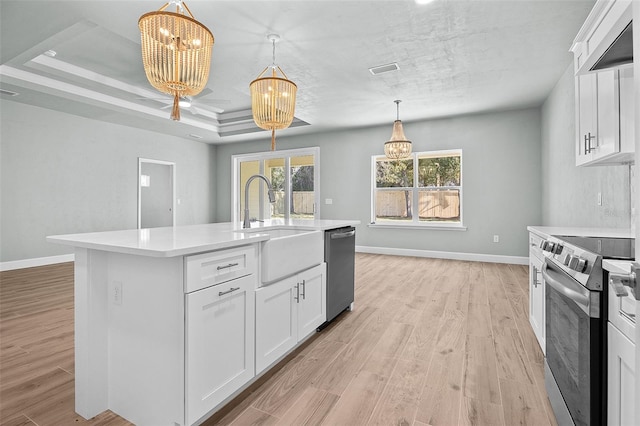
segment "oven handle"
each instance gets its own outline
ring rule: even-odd
[[[590,317],[595,318],[599,318],[599,312],[591,312],[591,305],[588,290],[580,288],[578,284],[564,280],[566,282],[562,282],[552,275],[560,276],[559,274],[550,270],[546,261],[543,266],[542,273],[545,282],[551,286],[555,290],[562,294],[571,300],[586,313]],[[587,294],[583,294],[586,290]]]

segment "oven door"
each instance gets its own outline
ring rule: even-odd
[[[555,411],[562,402],[575,425],[596,425],[605,424],[606,396],[603,389],[604,359],[604,344],[603,309],[600,292],[588,290],[547,259],[542,269],[546,287],[546,362],[561,396],[562,401],[551,401]],[[565,415],[556,412],[558,420]]]

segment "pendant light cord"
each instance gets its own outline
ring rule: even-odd
[[[394,102],[396,103],[397,111],[397,120],[395,121],[399,121],[399,102],[400,104],[401,100],[395,100]]]
[[[275,39],[273,39],[272,42],[272,64],[274,68],[276,66],[275,57]]]

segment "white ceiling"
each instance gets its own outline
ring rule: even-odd
[[[224,143],[270,137],[263,131],[221,137],[218,133],[235,129],[223,120],[242,116],[241,128],[254,127],[247,117],[250,112],[249,84],[271,61],[272,47],[265,35],[276,32],[282,38],[276,47],[276,61],[298,86],[296,117],[310,124],[278,132],[283,135],[392,123],[396,114],[394,99],[403,99],[399,113],[404,122],[440,117],[541,105],[572,59],[569,46],[595,2],[578,0],[438,0],[426,5],[418,5],[412,0],[377,1],[349,0],[236,1],[186,0],[194,16],[211,30],[215,38],[211,71],[207,88],[194,104],[196,114],[183,110],[181,122],[170,121],[166,103],[138,98],[163,98],[147,83],[140,57],[140,38],[137,22],[141,14],[161,8],[163,0],[115,1],[62,1],[0,0],[0,88],[19,93],[16,97],[3,94],[3,98],[100,120],[186,137],[193,133],[210,143]],[[367,68],[397,61],[400,70],[375,76]],[[43,54],[50,49],[58,53],[53,59]]]

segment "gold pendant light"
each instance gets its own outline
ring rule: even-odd
[[[288,128],[293,120],[294,116],[297,85],[287,78],[287,77],[280,67],[275,64],[275,43],[279,40],[279,36],[275,34],[271,34],[266,37],[272,42],[273,48],[273,63],[262,71],[257,78],[250,83],[250,88],[252,103],[252,110],[253,118],[257,126],[266,130],[271,130],[272,134],[271,145],[271,151],[275,150],[275,130]],[[271,76],[265,76],[265,75],[270,68],[271,70]]]
[[[171,116],[173,120],[180,121],[179,105],[180,97],[198,95],[207,84],[210,68],[212,49],[214,42],[213,34],[203,25],[195,19],[186,4],[181,0],[171,0],[158,10],[141,16],[138,23],[141,34],[142,58],[146,76],[153,87],[161,92],[174,96],[174,101]],[[164,10],[170,5],[176,5],[176,12],[169,12]]]
[[[394,122],[391,139],[385,143],[384,150],[386,157],[390,159],[400,159],[410,157],[412,150],[412,143],[408,140],[404,134],[402,123],[399,117],[399,104],[402,100],[395,100],[397,111],[397,118]]]

